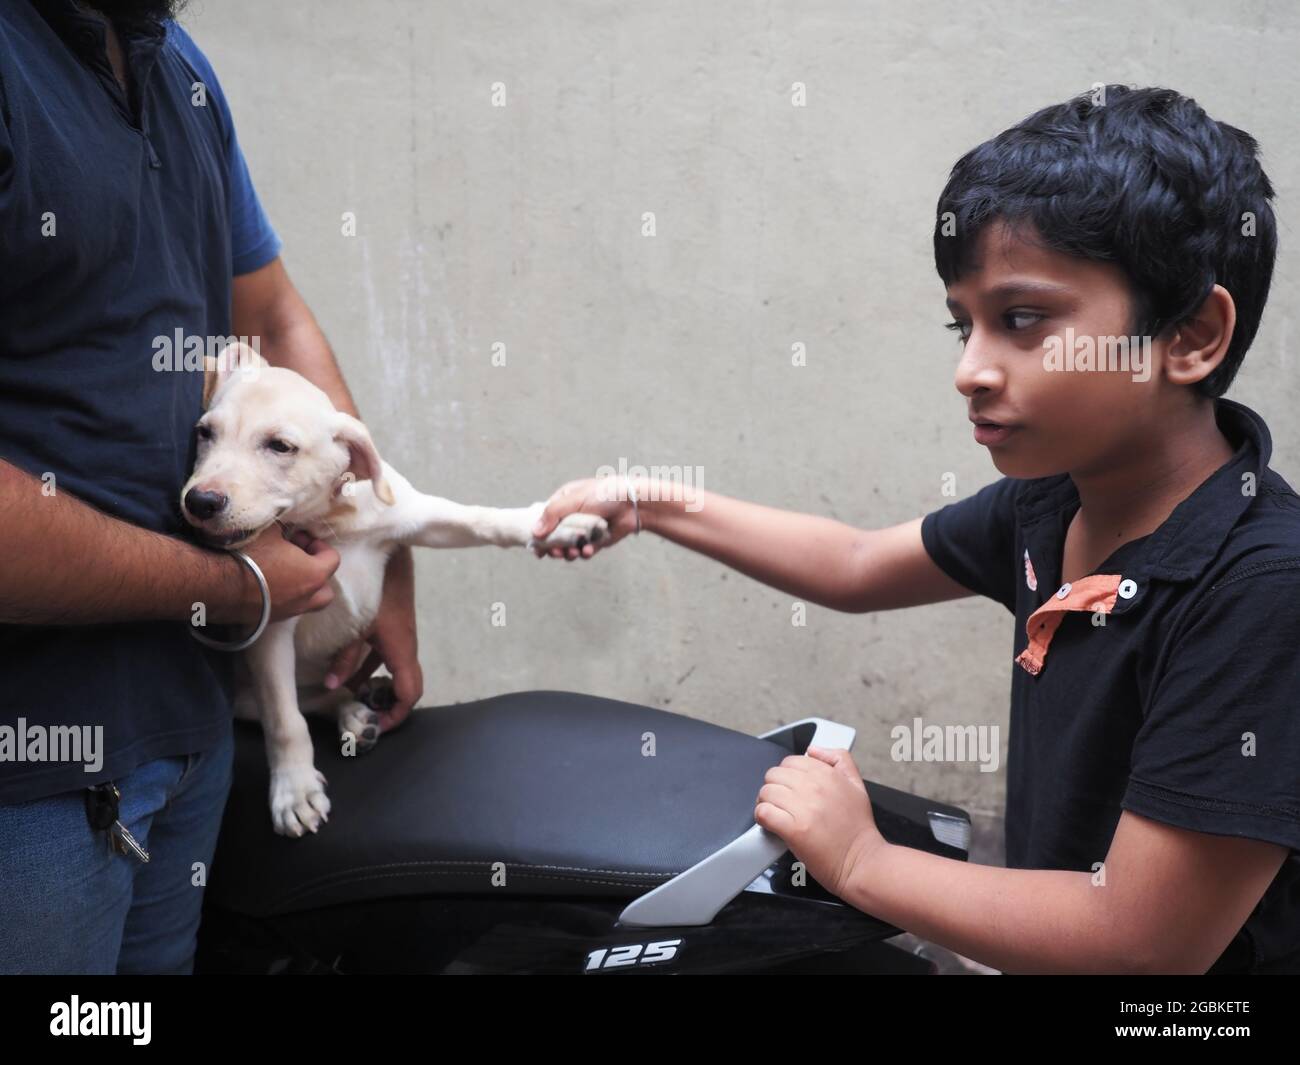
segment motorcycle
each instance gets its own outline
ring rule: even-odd
[[[352,755],[326,718],[311,721],[318,766],[328,779],[333,809],[319,833],[292,840],[273,833],[267,806],[269,773],[259,726],[237,721],[234,779],[207,888],[196,963],[198,973],[566,973],[586,976],[691,973],[934,973],[935,963],[886,942],[902,931],[841,902],[810,878],[779,838],[753,823],[754,804],[767,769],[810,746],[851,749],[853,728],[812,716],[755,737],[666,710],[581,693],[526,691],[420,711],[363,757]],[[972,825],[965,810],[866,780],[878,828],[892,842],[966,861]]]

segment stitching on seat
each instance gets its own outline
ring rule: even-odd
[[[439,872],[455,872],[461,870],[437,868],[448,866],[470,866],[490,869],[494,863],[485,861],[457,860],[427,860],[370,865],[339,870],[317,877],[298,886],[288,897],[312,891],[319,887],[333,886],[334,881],[346,882],[357,874],[380,870],[409,870],[412,874],[422,871]],[[666,879],[676,876],[676,872],[659,873],[651,872],[528,864],[514,865],[506,863],[508,873],[513,871],[516,875],[545,876],[531,871],[540,869],[584,873],[605,873],[617,876]],[[619,884],[619,881],[590,880],[585,882]],[[554,877],[551,879],[572,880],[581,878],[563,877]],[[408,875],[405,873],[395,873],[390,875]]]
[[[417,868],[432,866],[482,866],[491,867],[496,861],[476,860],[431,859],[414,861],[371,864],[331,872],[306,882],[303,887],[339,876],[347,876],[355,872],[383,869]],[[584,867],[573,867],[549,864],[521,863],[505,862],[508,869],[517,868],[526,870],[537,869],[643,877],[676,876],[676,872],[665,873]]]
[[[353,870],[335,883],[317,883],[299,888],[281,897],[277,905],[284,905],[347,883],[358,883],[371,880],[426,875],[453,875],[461,870],[426,868],[355,876],[351,874],[363,872],[362,869]],[[529,878],[618,887],[637,886],[614,880],[557,876],[533,872],[526,867],[513,874]],[[668,879],[677,874],[654,874],[636,873],[629,875],[662,877]],[[479,863],[459,862],[453,864],[487,864]],[[545,865],[533,868],[552,868]],[[419,863],[396,863],[410,865]]]

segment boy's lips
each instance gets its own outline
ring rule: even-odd
[[[974,425],[974,437],[977,443],[984,445],[995,445],[1003,442],[1019,427],[1012,424],[983,416],[970,415],[969,419]]]

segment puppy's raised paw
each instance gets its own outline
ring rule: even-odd
[[[599,544],[607,538],[609,530],[606,520],[599,516],[582,513],[574,513],[563,518],[552,532],[542,540],[530,539],[528,546],[532,548],[576,547],[581,548],[587,544]]]
[[[326,777],[309,763],[305,766],[286,766],[272,770],[270,785],[270,805],[274,829],[279,834],[292,837],[301,837],[308,831],[315,833],[328,818],[331,803],[325,793]]]

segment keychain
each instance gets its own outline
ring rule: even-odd
[[[143,863],[149,862],[150,856],[119,819],[120,792],[113,782],[106,782],[86,788],[85,804],[88,820],[93,830],[107,832],[113,850],[118,854],[133,856]]]

